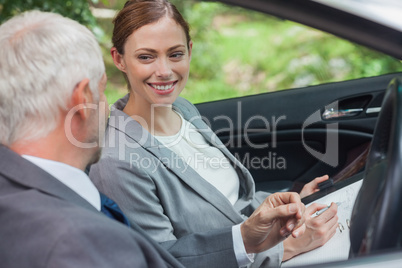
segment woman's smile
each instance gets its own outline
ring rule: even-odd
[[[147,83],[154,91],[157,94],[162,95],[166,95],[171,93],[175,90],[175,86],[177,82],[178,81],[174,81],[174,82],[154,83]]]
[[[154,104],[173,104],[184,88],[188,79],[190,64],[192,43],[187,42],[186,35],[182,27],[171,18],[164,17],[154,23],[148,24],[136,30],[128,37],[124,47],[125,53],[122,55],[114,51],[114,58],[116,65],[126,74],[130,84],[131,90],[131,97],[137,102],[134,106],[141,110],[146,106],[150,107]]]

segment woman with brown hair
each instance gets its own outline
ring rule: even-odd
[[[160,242],[182,239],[186,239],[186,235],[215,230],[232,226],[234,250],[239,266],[246,265],[252,262],[252,266],[278,267],[282,261],[304,252],[311,250],[324,244],[335,234],[337,225],[337,209],[336,204],[318,217],[310,216],[327,205],[314,204],[306,209],[305,218],[307,228],[305,234],[298,238],[290,237],[268,250],[251,257],[246,254],[260,251],[249,251],[243,235],[247,221],[242,224],[247,218],[256,216],[266,205],[267,199],[274,196],[264,192],[256,193],[252,176],[249,172],[227,149],[201,118],[196,108],[189,102],[179,96],[186,84],[188,78],[193,44],[190,37],[188,25],[176,8],[170,2],[162,0],[148,1],[128,1],[115,18],[114,23],[112,57],[117,68],[123,72],[129,87],[129,94],[117,101],[112,109],[106,136],[106,142],[100,162],[91,168],[90,176],[99,189],[117,202],[129,219],[144,228],[151,237]],[[317,191],[317,184],[329,178],[324,176],[315,179],[303,188],[301,197]]]

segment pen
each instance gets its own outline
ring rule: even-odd
[[[329,209],[331,205],[328,206],[318,211],[314,214],[312,215],[317,216],[318,216],[320,215],[328,209]],[[336,202],[337,206],[340,206],[341,204],[341,202]]]

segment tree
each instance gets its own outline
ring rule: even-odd
[[[97,4],[99,0],[0,0],[0,23],[1,23],[15,15],[22,12],[33,9],[58,13],[66,17],[68,17],[81,23],[87,26],[92,30],[98,29],[96,21],[90,10],[90,3]],[[101,0],[103,4],[107,4],[108,0]]]

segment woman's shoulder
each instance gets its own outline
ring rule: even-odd
[[[174,103],[173,104],[174,109],[178,110],[185,118],[196,116],[200,116],[200,114],[196,106],[186,99],[182,97],[178,97]]]

